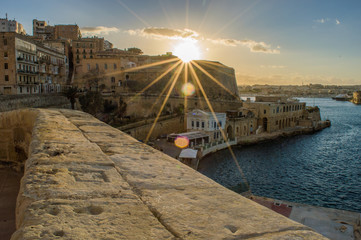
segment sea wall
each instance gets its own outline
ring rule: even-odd
[[[33,120],[29,122],[32,134],[23,176],[17,200],[16,215],[16,224],[17,230],[12,236],[11,240],[24,239],[178,239],[326,239],[311,229],[286,218],[225,188],[176,160],[142,143],[83,112],[68,110],[52,110],[36,109],[34,110],[21,110],[8,113],[3,117],[2,128],[9,128],[13,118],[18,118],[20,123],[31,115]]]
[[[10,111],[16,109],[33,107],[34,108],[40,108],[40,107],[44,108],[48,107],[65,108],[70,108],[70,102],[65,96],[54,94],[38,94],[36,95],[4,95],[0,96],[0,112]]]

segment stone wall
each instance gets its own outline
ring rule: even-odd
[[[28,156],[28,147],[31,141],[32,131],[33,126],[36,118],[37,112],[27,109],[1,113],[0,118],[0,168],[6,166],[15,169],[16,171],[20,171],[24,168],[24,163]]]
[[[21,110],[8,114],[1,126],[11,128],[9,117],[19,118],[19,123],[24,119],[35,119],[32,129],[32,136],[17,202],[16,214],[17,230],[12,236],[11,240],[24,239],[199,239],[326,239],[309,228],[292,221],[268,209],[225,188],[176,160],[99,121],[86,113],[69,110],[37,110]]]
[[[122,96],[122,100],[126,102],[127,106],[126,115],[133,117],[152,117],[157,115],[164,100],[164,97],[157,102],[158,97],[157,95],[147,96],[140,96],[135,98],[133,94],[128,96],[124,95]],[[238,101],[225,100],[219,99],[210,99],[210,102],[215,112],[224,112],[224,109],[229,110],[238,110],[238,108],[242,107],[242,102]],[[188,112],[194,109],[202,109],[206,111],[210,111],[210,110],[206,102],[203,98],[192,98],[187,99]],[[170,97],[167,102],[164,111],[174,112],[180,105],[184,105],[184,98],[180,97]],[[106,97],[106,99],[110,100],[117,103],[119,102],[119,96],[115,97]]]
[[[49,107],[66,108],[70,108],[70,101],[65,97],[61,95],[47,94],[43,94],[41,95],[6,95],[0,96],[0,112],[10,111],[16,109],[34,107],[32,108]]]
[[[156,125],[154,127],[150,136],[150,140],[153,140],[160,136],[160,135],[172,133],[178,133],[185,132],[186,130],[184,119],[184,116],[177,116],[179,117],[174,117],[169,119],[157,121]],[[152,121],[147,120],[146,123],[141,126],[136,127],[132,127],[130,128],[126,126],[120,127],[119,129],[125,132],[130,135],[136,139],[144,141],[146,138],[153,125],[154,119],[150,120]]]

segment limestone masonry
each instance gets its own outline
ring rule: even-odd
[[[225,188],[176,160],[146,145],[82,112],[67,110],[24,109],[0,114],[1,147],[7,153],[2,157],[1,162],[19,170],[24,164],[24,172],[17,201],[16,214],[16,230],[11,239],[186,239],[326,239],[307,227],[292,221]],[[21,155],[13,148],[22,149]]]

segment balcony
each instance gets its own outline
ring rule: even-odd
[[[19,69],[18,68],[17,73],[21,74],[36,75],[40,73],[38,71],[34,71],[24,70]]]
[[[30,64],[38,64],[38,62],[36,61],[28,60],[30,59],[25,59],[21,57],[18,57],[17,60],[18,62],[22,62]]]

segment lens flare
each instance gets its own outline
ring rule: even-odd
[[[182,92],[184,96],[190,96],[194,94],[195,92],[195,88],[193,84],[191,83],[185,83],[182,87]]]
[[[195,41],[189,40],[185,40],[185,41],[176,46],[174,50],[174,55],[181,59],[182,61],[186,63],[189,62],[193,60],[198,60],[200,57],[200,53],[199,48]]]
[[[189,139],[187,137],[183,136],[180,136],[176,138],[174,142],[176,146],[180,148],[184,148],[188,147],[189,143]]]

